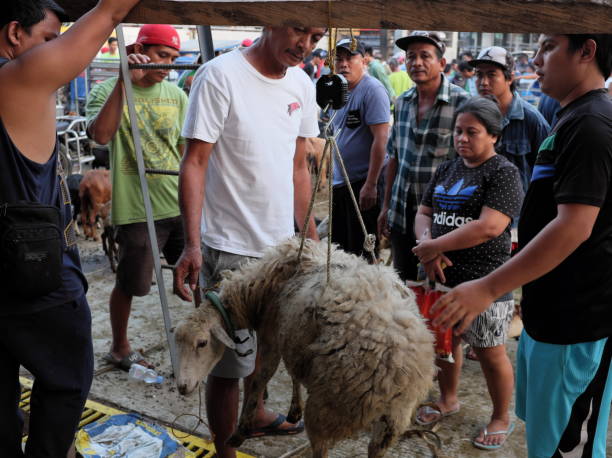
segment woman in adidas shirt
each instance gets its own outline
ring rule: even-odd
[[[496,102],[490,98],[476,97],[467,101],[457,109],[455,116],[454,145],[459,157],[441,164],[434,175],[419,207],[415,223],[415,234],[420,243],[412,250],[418,257],[429,279],[449,287],[484,276],[509,259],[511,246],[510,230],[512,219],[517,217],[522,203],[523,193],[518,169],[504,157],[495,153],[495,145],[502,131],[502,115]],[[513,315],[514,308],[513,295],[509,294],[498,299],[476,319],[466,333],[454,341],[453,355],[456,363],[439,361],[440,371],[438,379],[441,395],[435,406],[424,406],[418,410],[417,422],[425,426],[459,411],[458,386],[462,362],[461,338],[473,347],[478,356],[493,403],[493,413],[490,421],[472,441],[474,446],[485,449],[499,449],[515,427],[509,420],[509,406],[514,386],[513,369],[504,347],[508,327]]]

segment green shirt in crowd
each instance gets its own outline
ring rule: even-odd
[[[407,72],[403,71],[392,72],[389,76],[389,80],[392,87],[397,98],[413,86],[413,83]]]
[[[389,78],[382,64],[376,59],[372,59],[372,61],[368,65],[368,70],[369,74],[377,79],[382,83],[386,90],[389,96],[390,101],[394,100],[396,95],[390,83]]]
[[[181,136],[188,100],[184,92],[174,84],[164,81],[147,88],[134,86],[134,97],[140,132],[145,168],[171,170],[178,171],[181,158],[181,145],[185,142]],[[128,112],[128,108],[125,104],[119,130],[109,144],[111,163],[112,187],[112,224],[121,225],[146,221],[144,206]],[[147,174],[148,185],[155,220],[174,217],[180,214],[178,203],[178,176]],[[111,78],[93,88],[87,102],[87,120],[88,124],[96,117],[108,98],[116,84],[118,78]]]
[[[120,56],[118,52],[114,54],[111,54],[110,52],[107,52],[100,54],[98,58],[100,59],[107,60],[119,60],[120,58]]]

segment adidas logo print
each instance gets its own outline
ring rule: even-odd
[[[463,188],[464,180],[461,179],[453,185],[448,191],[441,185],[436,186],[434,193],[434,198],[440,207],[446,210],[458,210],[472,196],[478,187],[479,186],[470,186]]]

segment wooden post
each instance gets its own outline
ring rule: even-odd
[[[489,32],[608,33],[612,30],[612,0],[377,0],[241,0],[235,1],[213,0],[204,1],[192,0],[142,0],[124,22],[202,25],[296,25],[327,26],[330,3],[333,27],[440,30]],[[95,6],[98,0],[56,0],[66,10],[72,19],[76,19]]]

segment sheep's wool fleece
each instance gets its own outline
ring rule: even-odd
[[[326,244],[307,241],[300,264],[295,262],[299,241],[291,239],[265,254],[263,258],[245,266],[237,272],[230,274],[223,286],[223,293],[235,292],[251,303],[256,303],[263,322],[272,317],[274,331],[286,366],[291,375],[299,380],[308,389],[308,400],[305,415],[308,433],[334,439],[347,437],[367,427],[385,415],[407,426],[416,404],[425,398],[433,380],[435,369],[433,339],[418,311],[413,292],[403,285],[393,269],[380,265],[370,265],[364,260],[334,248],[332,254],[331,282],[326,286]]]

